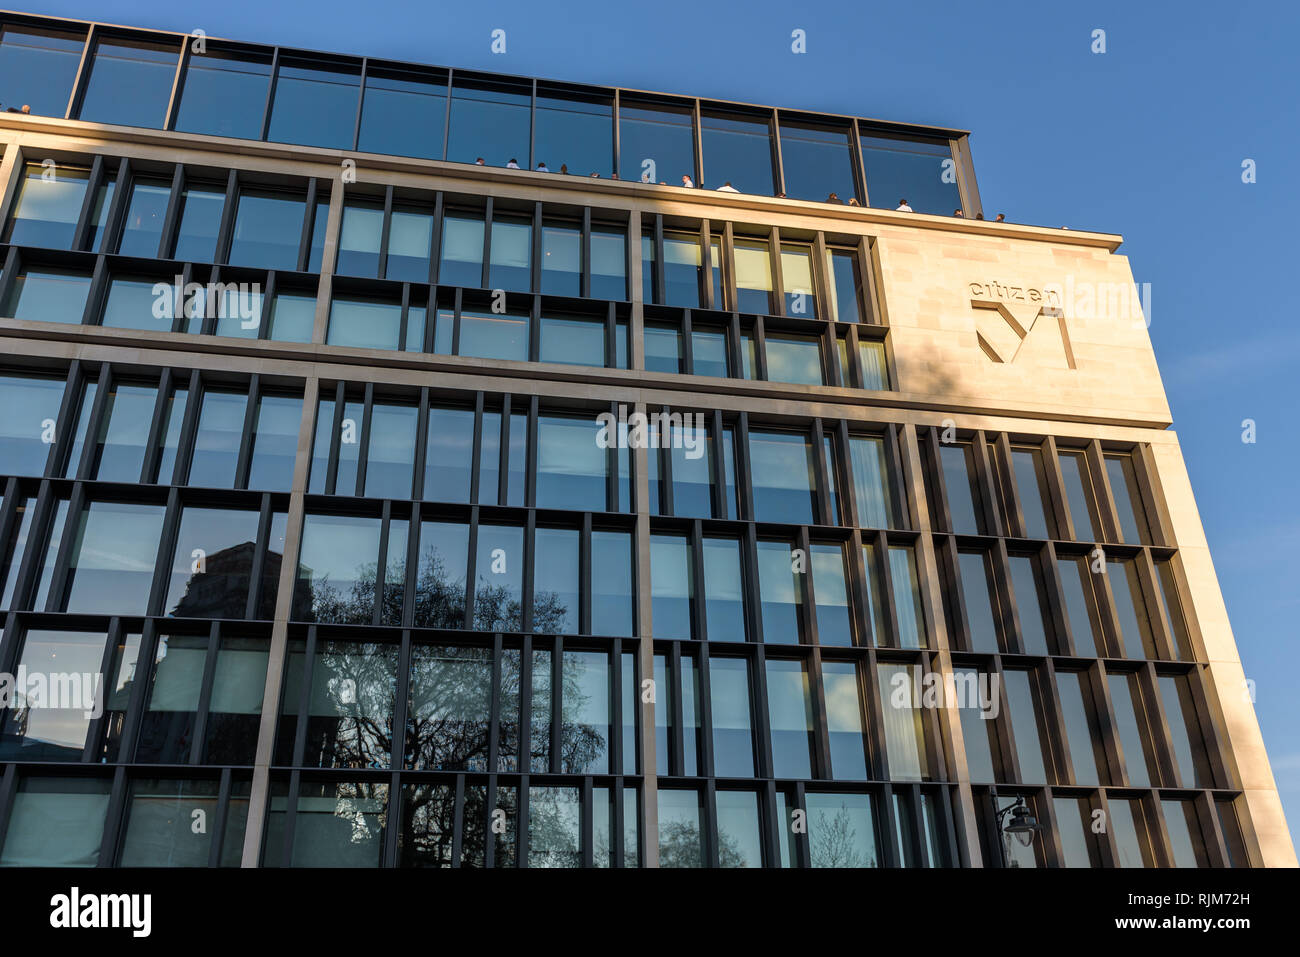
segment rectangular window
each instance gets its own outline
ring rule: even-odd
[[[577,510],[604,510],[607,503],[608,453],[597,441],[599,426],[595,420],[545,415],[540,415],[537,424],[538,447],[537,456],[536,503],[539,508],[557,508]]]
[[[402,307],[399,302],[381,302],[338,296],[331,303],[326,344],[356,348],[399,350],[401,346],[401,325]]]
[[[712,711],[712,734],[715,774],[719,777],[752,777],[755,773],[748,660],[741,658],[727,658],[711,657],[709,661],[710,700]]]
[[[292,143],[326,148],[350,150],[353,146],[360,87],[360,69],[352,66],[325,67],[285,58],[280,61],[276,81],[267,139],[273,142]]]
[[[767,690],[772,752],[773,772],[776,777],[806,779],[812,776],[815,736],[807,672],[802,662],[798,661],[768,659],[766,663]]]
[[[598,367],[606,367],[606,326],[604,318],[565,317],[543,314],[541,318],[540,330],[539,361]]]
[[[0,852],[0,866],[19,867],[98,867],[110,797],[111,780],[104,778],[24,777],[20,779],[10,815],[3,848]]]
[[[1151,541],[1151,534],[1138,482],[1132,454],[1105,454],[1104,461],[1119,520],[1121,541],[1132,544],[1147,543]]]
[[[735,239],[733,246],[738,311],[765,315],[772,311],[771,299],[772,281],[770,251],[768,243],[764,241]]]
[[[828,248],[826,252],[826,270],[831,291],[830,316],[831,321],[856,323],[864,320],[861,305],[863,299],[862,282],[856,250],[848,249]]]
[[[634,621],[636,610],[632,560],[632,536],[626,532],[593,530],[591,537],[592,561],[592,634],[606,636],[631,636],[634,632]]]
[[[85,35],[7,24],[0,35],[0,88],[6,90],[6,103],[20,106],[36,115],[63,118],[66,112],[86,40]]]
[[[725,868],[743,867],[754,868],[762,867],[762,829],[760,822],[758,794],[751,791],[733,791],[719,790],[715,792],[719,866]]]
[[[489,269],[489,288],[525,292],[530,291],[531,277],[532,226],[530,220],[494,216],[491,225],[491,241]]]
[[[811,385],[825,385],[821,339],[817,337],[769,334],[766,338],[767,381]]]
[[[1048,520],[1044,505],[1049,499],[1046,475],[1040,450],[1036,448],[1013,448],[1011,450],[1011,457],[1022,515],[1025,523],[1025,532],[1029,538],[1045,539],[1054,537],[1054,532]]]
[[[1033,556],[1019,555],[1010,555],[1008,559],[1010,568],[1010,575],[1017,605],[1022,651],[1027,654],[1045,656],[1049,654],[1048,641],[1042,605],[1040,599],[1040,586],[1036,560]]]
[[[694,587],[690,549],[686,538],[682,536],[653,534],[650,542],[652,615],[655,635],[661,638],[689,639],[693,637],[691,607],[694,596]]]
[[[698,309],[703,303],[703,263],[699,235],[682,233],[665,233],[663,241],[663,267],[665,290],[664,304]]]
[[[530,317],[523,313],[499,313],[465,309],[460,316],[460,334],[458,354],[462,356],[511,361],[528,361]]]
[[[1117,852],[1119,866],[1125,868],[1155,867],[1151,841],[1141,799],[1127,799],[1111,798],[1109,802],[1111,826]]]
[[[711,187],[720,187],[729,182],[737,191],[760,195],[772,195],[774,191],[771,133],[767,116],[727,111],[710,111],[701,116],[701,140],[704,168],[702,175]],[[669,183],[677,185],[675,176]]]
[[[862,388],[866,390],[886,391],[892,389],[888,371],[885,347],[883,341],[859,340],[859,354],[862,376]]]
[[[899,630],[899,647],[916,649],[928,646],[924,610],[920,592],[915,550],[912,546],[891,546],[888,549],[891,576]]]
[[[579,176],[597,172],[604,178],[613,168],[613,106],[611,97],[546,88],[543,84],[538,90],[536,101],[534,163],[547,166],[550,171],[558,171],[562,163]]]
[[[358,149],[366,152],[433,159],[442,159],[446,112],[446,83],[441,77],[433,79],[420,74],[394,71],[378,71],[369,66],[366,73],[360,124]]]
[[[884,437],[856,435],[849,438],[850,457],[859,525],[865,528],[884,529],[902,527],[894,505],[893,485]]]
[[[1099,866],[1094,840],[1091,835],[1092,811],[1088,799],[1064,797],[1055,797],[1053,807],[1057,822],[1064,867],[1085,868]]]
[[[692,354],[692,373],[696,375],[723,378],[731,376],[727,345],[727,337],[725,332],[698,328],[693,328],[691,336]]]
[[[69,561],[64,604],[58,609],[70,613],[140,615],[146,614],[165,510],[163,506],[92,502],[87,505],[78,520]]]
[[[62,249],[71,249],[90,174],[90,169],[65,166],[47,167],[37,161],[24,164],[23,178],[20,184],[8,227],[6,241],[13,244]]]
[[[163,126],[176,71],[179,49],[176,45],[129,40],[103,39],[96,43],[78,119],[88,122],[159,129]]]
[[[1214,786],[1196,704],[1192,692],[1190,675],[1161,675],[1156,678],[1173,748],[1174,765],[1180,786],[1187,788],[1209,788]]]
[[[811,549],[811,566],[815,601],[818,645],[848,647],[854,643],[852,610],[849,597],[844,545],[812,544]]]
[[[470,502],[471,467],[475,422],[475,412],[471,409],[431,406],[428,415],[423,498],[430,501],[449,502]]]
[[[702,811],[698,792],[691,790],[660,789],[658,793],[659,839],[659,856],[660,866],[666,868],[697,868],[705,866],[701,829]]]
[[[739,541],[730,539],[704,538],[703,545],[706,625],[709,641],[746,641],[741,546]]]
[[[292,192],[263,189],[242,189],[238,199],[228,264],[288,271],[297,270],[304,224],[305,203],[301,195]]]
[[[674,326],[655,324],[646,324],[643,333],[645,367],[647,371],[673,373],[683,372],[683,351],[680,330]]]
[[[459,79],[454,80],[451,98],[447,159],[454,162],[471,163],[483,158],[488,166],[504,167],[511,162],[527,169],[529,158],[531,104],[531,89],[523,85],[503,81]]]
[[[786,193],[791,198],[809,200],[827,200],[828,195],[834,195],[844,204],[857,194],[849,146],[850,140],[848,130],[789,123],[783,120],[780,124],[780,139],[782,162]]]
[[[592,298],[623,301],[628,299],[627,278],[627,246],[626,232],[613,227],[602,229],[593,227],[590,234],[590,253],[591,263],[590,294]]]
[[[293,616],[299,620],[370,624],[373,616],[375,575],[379,549],[380,521],[372,518],[308,514],[304,521]]]
[[[344,204],[335,270],[336,274],[375,277],[378,273],[384,214],[383,207],[376,203],[359,200],[350,200]]]
[[[755,520],[793,524],[813,524],[815,520],[815,474],[812,443],[805,434],[749,431],[749,444]]]
[[[803,587],[801,574],[796,571],[797,560],[788,541],[758,541],[757,546],[759,587],[762,615],[762,637],[765,642],[783,644],[799,644],[803,639]]]
[[[940,443],[938,449],[940,463],[947,492],[951,529],[954,533],[972,535],[985,533],[981,516],[980,497],[976,475],[973,447],[969,442],[956,443]]]
[[[1000,686],[989,673],[968,667],[954,667],[954,688],[957,698],[968,769],[972,782],[989,783],[1004,779],[1001,768],[997,718],[1001,708]]]
[[[868,794],[831,794],[810,792],[806,795],[808,828],[807,835],[811,866],[817,868],[862,868],[879,866],[872,796]]]
[[[164,612],[174,617],[240,619],[246,618],[249,589],[253,586],[249,573],[258,550],[259,513],[251,510],[185,506],[182,512],[174,555],[172,560]]]
[[[474,629],[481,631],[519,631],[522,626],[523,540],[525,531],[519,527],[481,524],[478,528],[477,552],[475,561],[474,614]]]
[[[225,190],[216,187],[190,186],[183,190],[181,197],[181,211],[172,257],[178,260],[199,263],[214,262],[221,217],[224,208]],[[151,256],[152,252],[141,254]]]
[[[1040,739],[1040,723],[1031,674],[1025,671],[1004,671],[1003,676],[1020,769],[1021,782],[1034,784],[1045,783],[1047,779]]]
[[[482,269],[484,248],[485,229],[482,214],[449,213],[444,216],[440,258],[439,284],[443,285],[479,288],[483,285]]]
[[[877,666],[879,696],[883,714],[884,732],[890,779],[898,781],[916,781],[929,779],[930,774],[927,753],[922,702],[917,699],[916,689],[920,688],[920,666],[909,664],[890,664],[882,663]]]
[[[465,524],[426,521],[421,523],[419,534],[414,621],[416,626],[459,630],[465,628],[466,606],[466,587],[469,529]]]
[[[865,168],[870,207],[892,209],[904,203],[917,212],[948,216],[961,206],[960,192],[954,172],[954,158],[948,141],[863,133],[860,138],[862,160]]]
[[[1098,785],[1100,770],[1107,766],[1102,733],[1097,723],[1090,682],[1086,673],[1058,671],[1056,675],[1061,711],[1065,724],[1073,771],[1073,784],[1092,786]]]
[[[62,675],[66,679],[57,700],[43,702],[44,706],[12,707],[0,714],[0,759],[8,761],[47,761],[80,762],[86,746],[97,689],[94,683],[101,670],[105,644],[104,634],[41,630],[29,630],[23,640],[17,666],[33,682],[40,677]],[[29,690],[20,686],[16,694],[25,695]]]
[[[1057,561],[1065,599],[1065,611],[1069,622],[1076,654],[1094,657],[1098,655],[1093,621],[1089,608],[1088,594],[1093,594],[1089,560],[1082,557],[1071,557],[1061,556]]]
[[[204,55],[189,57],[183,74],[180,101],[175,127],[176,131],[260,140],[271,70],[270,56],[240,52],[227,52],[209,48]]]
[[[1109,674],[1107,680],[1118,735],[1127,771],[1127,785],[1135,787],[1150,787],[1153,781],[1159,782],[1159,770],[1145,720],[1146,713],[1138,676],[1134,674]]]
[[[493,664],[491,650],[480,648],[415,645],[411,651],[410,687],[405,745],[404,766],[415,770],[450,770],[489,771],[488,757]]]
[[[620,178],[625,181],[650,183],[665,182],[678,183],[682,174],[695,175],[695,139],[692,107],[688,104],[680,105],[639,103],[635,99],[621,98],[619,112],[620,156]],[[575,168],[575,172],[585,175],[591,171]]]
[[[1074,529],[1075,541],[1095,541],[1099,539],[1100,524],[1088,474],[1084,453],[1061,450],[1058,456],[1066,493],[1066,498]]]
[[[139,178],[132,183],[125,219],[117,252],[122,255],[155,258],[159,256],[163,225],[170,196],[171,184],[165,180]]]
[[[996,654],[1000,649],[994,615],[996,589],[990,574],[991,553],[961,551],[958,555],[959,572],[969,634],[969,650],[983,653]]]
[[[781,258],[785,315],[801,318],[818,318],[815,288],[812,275],[812,247],[782,243],[780,252]]]
[[[1125,655],[1131,658],[1157,658],[1148,612],[1136,559],[1107,558],[1107,567]]]

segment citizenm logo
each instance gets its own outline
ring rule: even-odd
[[[95,928],[100,929],[130,929],[134,937],[148,937],[151,932],[151,894],[139,894],[81,893],[78,887],[73,886],[68,894],[56,894],[51,899],[50,926],[57,929]]]
[[[968,287],[972,305],[977,311],[975,323],[977,340],[980,348],[992,363],[1011,364],[1023,355],[1032,356],[1032,365],[1074,370],[1076,366],[1063,311],[1059,289],[1020,286],[998,282],[971,282]]]

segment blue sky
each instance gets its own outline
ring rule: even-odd
[[[1300,366],[1300,312],[1289,295],[1297,266],[1300,191],[1293,177],[1300,141],[1294,38],[1300,35],[1300,5],[1252,2],[1179,4],[1174,17],[1163,3],[928,2],[693,3],[543,2],[450,3],[229,0],[202,4],[172,0],[71,0],[31,6],[37,12],[325,50],[968,128],[985,212],[1004,211],[1009,220],[1121,232],[1136,280],[1152,284],[1151,333],[1246,672],[1257,683],[1257,711],[1290,822],[1300,821],[1300,695],[1287,686],[1300,669],[1296,621],[1300,606],[1295,553],[1300,526],[1292,496],[1299,467],[1295,373]],[[790,33],[797,27],[807,32],[807,54],[790,53]],[[507,53],[490,53],[490,32],[507,30]],[[1257,183],[1242,184],[1240,166],[1247,157],[1257,163]],[[1106,30],[1106,54],[1090,52],[1094,29]],[[1256,444],[1240,441],[1245,418],[1257,422]]]

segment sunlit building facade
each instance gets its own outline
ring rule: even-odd
[[[0,671],[13,676],[0,718],[0,865],[474,867],[1264,866],[1296,863],[1142,318],[1084,307],[1079,289],[1134,289],[1118,236],[984,221],[966,132],[303,51],[50,18],[4,15],[0,35],[0,338]],[[1038,825],[1019,839],[1000,829],[1020,800]]]

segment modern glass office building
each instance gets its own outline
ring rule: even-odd
[[[1269,866],[1296,862],[1143,322],[1082,307],[1077,289],[1134,287],[1116,235],[983,221],[966,132],[288,49],[5,13],[0,33],[0,549],[0,671],[12,676],[0,723],[0,866],[731,867]],[[1004,834],[1028,812],[1037,828]]]

